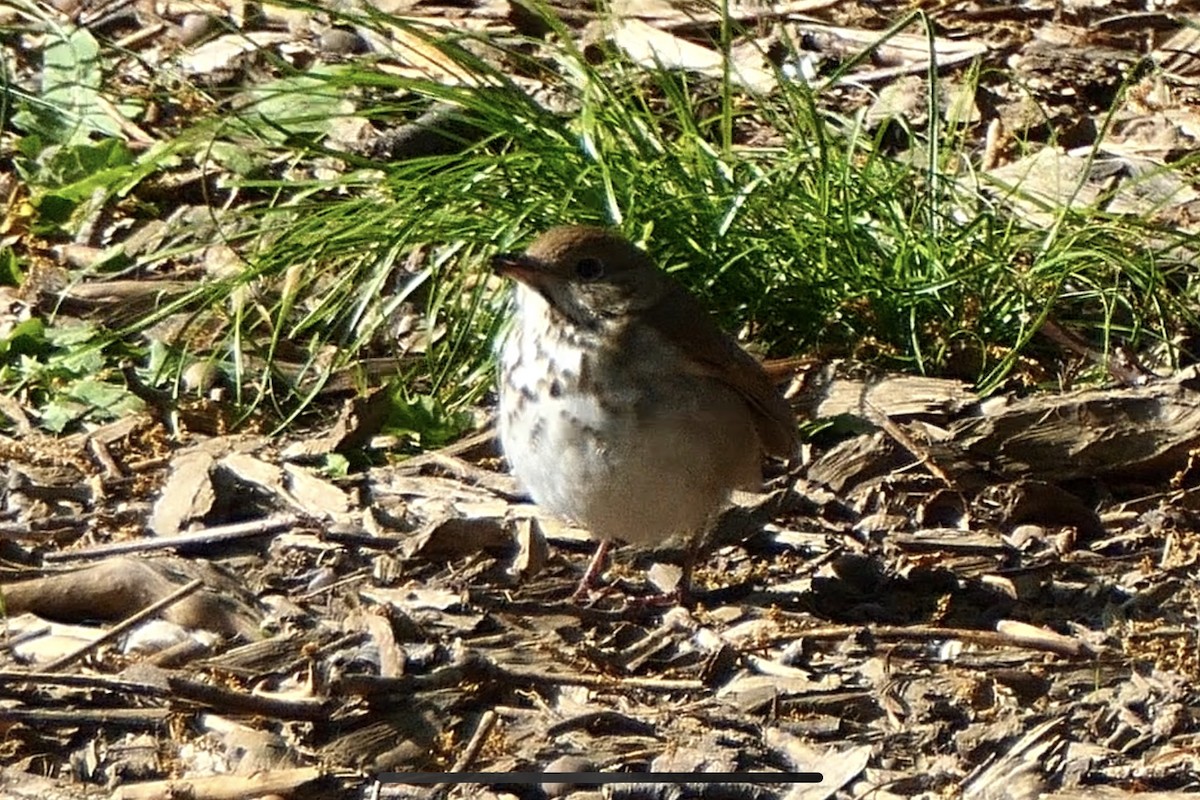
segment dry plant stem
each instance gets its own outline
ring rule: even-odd
[[[701,680],[628,677],[616,678],[608,676],[567,673],[556,674],[534,669],[519,670],[494,664],[478,654],[467,656],[463,663],[446,667],[428,675],[418,675],[395,678],[380,678],[362,675],[349,675],[341,678],[334,689],[340,696],[352,694],[367,697],[386,695],[410,696],[417,693],[458,686],[468,683],[488,681],[517,686],[578,686],[600,689],[642,689],[647,691],[678,692],[700,691],[706,687]]]
[[[301,594],[295,598],[299,601],[311,600],[322,595],[347,586],[364,581],[371,577],[369,570],[365,569],[353,573],[337,581]]]
[[[166,28],[165,23],[156,23],[136,31],[120,39],[113,43],[114,49],[127,49],[145,40],[153,37]]]
[[[495,427],[490,427],[485,430],[462,439],[435,451],[415,456],[397,465],[396,470],[397,474],[405,475],[417,472],[422,468],[432,463],[443,463],[447,459],[457,459],[463,454],[482,446],[487,445],[495,439]]]
[[[786,636],[775,637],[777,641],[793,641],[799,638],[818,640],[841,640],[865,631],[875,639],[891,641],[923,641],[956,639],[986,646],[999,647],[1019,646],[1053,653],[1069,658],[1094,656],[1092,649],[1084,642],[1046,632],[1042,638],[994,631],[954,628],[943,628],[919,625],[906,627],[900,626],[837,626],[800,631]]]
[[[0,643],[0,653],[7,652],[20,645],[28,641],[39,638],[51,632],[53,627],[47,625],[31,629],[23,632]]]
[[[500,677],[513,682],[555,686],[568,685],[596,688],[611,688],[615,687],[638,688],[653,691],[696,691],[704,689],[704,683],[698,680],[680,679],[666,679],[631,677],[616,679],[604,676],[576,675],[553,675],[533,670],[514,670],[510,668],[497,668]]]
[[[477,726],[469,742],[450,770],[451,773],[460,773],[466,770],[474,762],[498,719],[497,713],[490,708],[481,716]],[[431,796],[436,799],[443,797],[452,785],[443,783],[434,786],[431,791]]]
[[[85,689],[91,691],[99,691],[134,694],[143,697],[169,697],[166,687],[147,682],[126,680],[109,676],[81,674],[60,674],[41,671],[35,672],[26,672],[15,670],[0,670],[0,683],[7,686],[23,683]]]
[[[292,700],[238,692],[198,682],[172,674],[167,681],[176,697],[196,702],[222,712],[251,714],[282,720],[315,721],[327,720],[336,706],[332,702],[313,699]]]
[[[129,630],[168,607],[190,595],[204,585],[202,579],[195,579],[172,593],[122,621],[96,640],[46,665],[43,669],[47,672],[54,672],[76,662],[106,643],[114,640]]]
[[[472,591],[469,595],[470,603],[483,609],[524,616],[538,616],[563,614],[575,616],[584,621],[600,623],[627,622],[643,621],[653,614],[650,610],[644,607],[627,606],[618,610],[607,610],[594,608],[575,602],[568,597],[561,602],[543,602],[538,600],[516,601],[505,598],[500,599],[480,591]]]
[[[297,525],[301,520],[300,515],[287,514],[264,519],[213,528],[187,534],[126,542],[119,542],[71,551],[60,551],[45,554],[44,560],[50,562],[93,559],[116,555],[171,548],[215,544],[272,533]]]
[[[299,787],[316,780],[322,776],[321,770],[314,767],[303,767],[254,774],[249,776],[223,775],[129,784],[118,787],[111,796],[111,800],[156,800],[160,798],[186,797],[192,800],[243,800],[254,797],[277,796],[292,796]]]
[[[0,723],[7,725],[19,723],[35,727],[53,727],[76,728],[81,725],[117,725],[135,728],[157,728],[178,712],[168,708],[81,708],[59,709],[29,708],[0,709]]]
[[[898,425],[893,422],[878,408],[868,403],[873,422],[878,425],[902,447],[919,460],[932,475],[945,483],[948,488],[958,492],[960,488],[951,476],[935,462],[929,450],[918,443],[911,437]]]

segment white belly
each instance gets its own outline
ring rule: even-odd
[[[584,526],[597,538],[649,543],[703,530],[734,488],[758,488],[760,449],[750,410],[736,393],[713,379],[661,369],[663,353],[641,353],[631,360],[626,379],[607,382],[603,401],[585,385],[597,373],[595,343],[582,335],[575,344],[562,339],[536,356],[525,344],[537,329],[527,321],[541,322],[541,314],[520,314],[527,324],[512,331],[501,352],[501,371],[511,377],[500,381],[498,427],[501,444],[513,471],[536,503]],[[558,367],[552,374],[547,367],[551,359]]]

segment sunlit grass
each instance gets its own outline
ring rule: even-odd
[[[636,67],[612,51],[596,66],[583,57],[560,26],[556,45],[452,41],[441,32],[371,11],[353,22],[418,35],[460,73],[459,85],[396,76],[365,61],[295,71],[277,64],[282,77],[210,112],[180,132],[169,153],[192,152],[201,168],[217,178],[210,206],[217,236],[206,245],[226,245],[234,263],[210,272],[194,292],[117,334],[127,337],[165,318],[187,315],[171,352],[156,360],[157,382],[175,384],[190,360],[212,357],[229,377],[240,406],[287,421],[308,407],[331,374],[354,369],[368,356],[394,358],[398,396],[454,412],[482,402],[491,388],[492,343],[503,322],[505,289],[488,274],[487,258],[561,222],[585,222],[618,225],[700,295],[728,329],[749,332],[759,349],[779,356],[813,351],[862,359],[886,368],[962,377],[989,391],[1001,387],[1037,348],[1037,327],[1050,315],[1102,346],[1169,342],[1179,326],[1190,323],[1195,287],[1178,269],[1176,250],[1188,237],[1115,215],[1059,211],[1051,227],[1025,223],[973,169],[965,122],[932,115],[925,129],[907,132],[923,159],[898,159],[862,119],[823,112],[819,88],[784,79],[770,96],[752,95],[731,83]],[[436,102],[444,104],[478,132],[454,154],[383,161],[346,148],[329,136],[334,123],[366,119],[383,129],[415,118]],[[550,111],[507,73],[536,75],[559,111]],[[140,265],[153,270],[179,253],[165,251]],[[501,70],[475,53],[487,47],[507,65]],[[217,320],[218,338],[197,337]],[[1052,378],[1026,369],[1025,381]],[[281,371],[280,359],[301,366]]]

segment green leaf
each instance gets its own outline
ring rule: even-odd
[[[70,425],[85,414],[88,409],[86,405],[69,399],[64,396],[56,396],[44,405],[41,410],[41,426],[54,433],[61,433]]]
[[[144,406],[143,402],[121,385],[90,378],[85,378],[74,383],[68,393],[68,397],[79,401],[94,409],[107,412],[106,416],[118,417],[130,413],[140,411]]]
[[[15,252],[9,247],[2,247],[0,251],[0,285],[20,286],[25,276]]]
[[[106,359],[101,347],[87,346],[68,350],[52,359],[51,366],[69,376],[78,376],[96,373],[106,367]]]
[[[40,183],[62,189],[91,180],[90,184],[74,191],[78,198],[88,197],[93,186],[105,186],[112,181],[105,174],[115,170],[124,174],[123,167],[127,167],[134,162],[134,157],[124,141],[113,137],[93,143],[75,144],[48,149],[42,158],[45,166]]]
[[[76,324],[49,328],[45,330],[46,341],[56,347],[66,348],[91,341],[96,335],[97,331],[95,327],[88,323]]]
[[[144,402],[128,391],[124,386],[92,378],[85,378],[72,382],[65,390],[55,394],[41,407],[41,425],[51,432],[60,433],[75,423],[84,419],[109,420],[140,412],[144,407]]]
[[[262,154],[244,146],[228,142],[219,141],[211,144],[206,153],[206,158],[239,176],[249,176],[263,163],[267,160]]]
[[[25,356],[48,352],[49,347],[44,335],[44,324],[40,319],[34,318],[22,322],[13,327],[7,336],[0,337],[0,357],[6,357],[10,355]]]
[[[99,90],[103,81],[99,44],[89,31],[83,28],[75,28],[66,35],[47,46],[43,53],[43,84],[39,102],[58,116],[57,141],[73,143],[85,141],[91,133],[97,132],[110,136],[121,135],[120,125],[106,113],[99,101]]]
[[[323,467],[323,471],[327,476],[335,478],[344,478],[349,474],[350,466],[349,460],[343,455],[339,453],[330,453],[325,458],[325,462]]]
[[[393,406],[383,430],[390,433],[409,436],[422,448],[439,447],[457,438],[470,428],[472,423],[471,415],[466,411],[449,412],[437,398],[427,395],[408,396],[402,386],[392,393]]]
[[[347,99],[346,90],[329,79],[346,70],[342,67],[319,67],[305,75],[291,76],[248,89],[246,93],[255,101],[243,113],[242,121],[253,128],[257,133],[275,141],[285,141],[290,133],[325,133],[336,120],[353,112],[354,104]]]
[[[59,195],[51,194],[37,199],[34,204],[38,212],[36,221],[32,228],[35,233],[44,235],[56,231],[58,227],[69,221],[78,203]]]

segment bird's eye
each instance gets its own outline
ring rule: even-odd
[[[583,280],[588,281],[595,280],[603,276],[604,272],[604,264],[600,259],[593,257],[583,257],[575,265],[575,272],[577,277]]]

